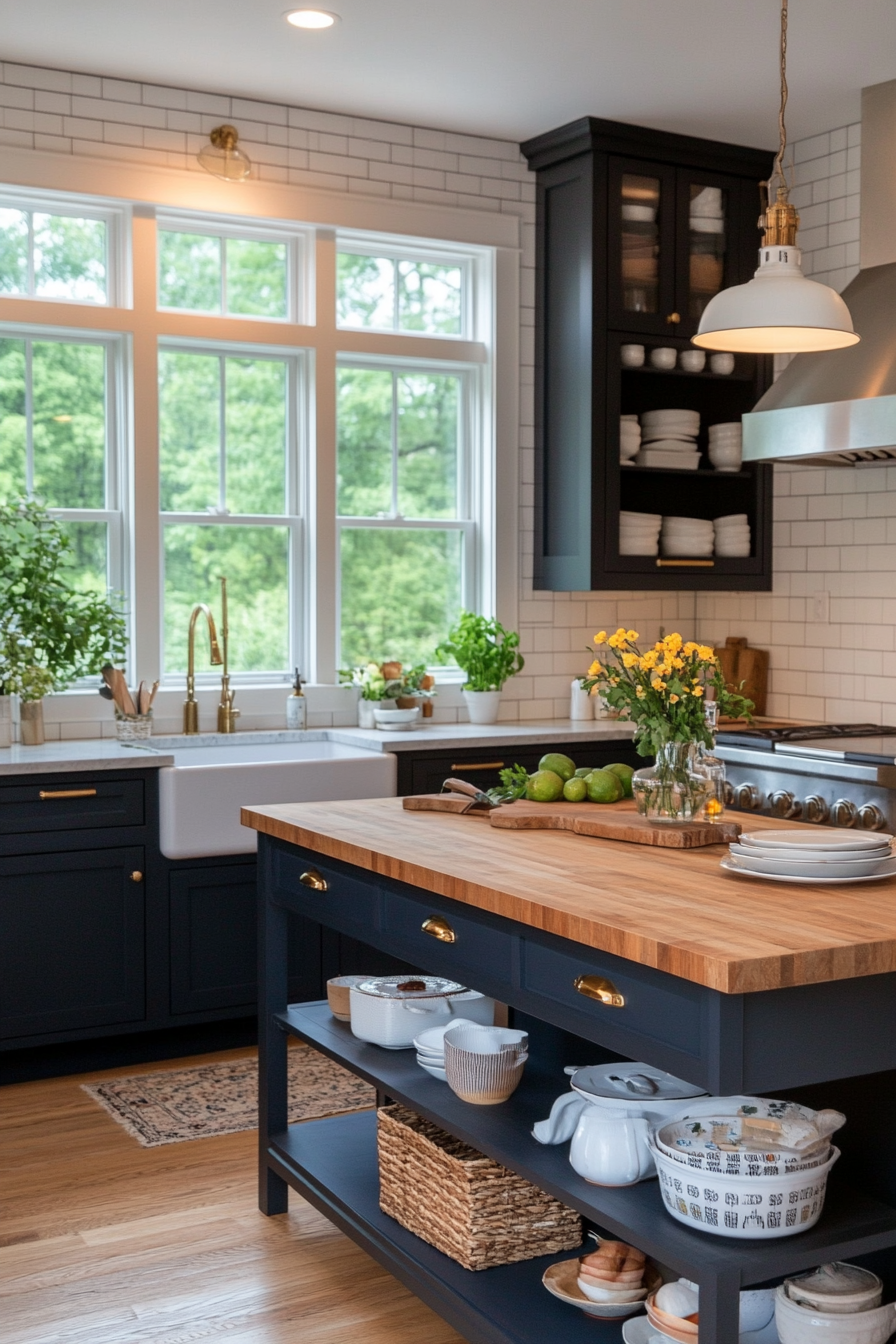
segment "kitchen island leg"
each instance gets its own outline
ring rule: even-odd
[[[724,1272],[718,1272],[712,1278],[699,1283],[700,1303],[699,1308],[700,1344],[735,1344],[739,1337],[739,1310],[740,1274],[736,1269]]]
[[[285,1132],[288,1122],[287,1034],[275,1019],[275,1013],[283,1010],[288,998],[288,914],[284,908],[266,899],[268,869],[271,861],[270,850],[265,845],[258,872],[258,981],[259,994],[258,1033],[258,1067],[259,1207],[269,1217],[288,1210],[289,1185],[282,1177],[271,1169],[269,1162],[269,1140],[271,1135]]]

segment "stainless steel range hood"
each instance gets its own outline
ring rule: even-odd
[[[863,463],[896,458],[896,261],[862,270],[843,292],[861,343],[843,350],[796,356],[743,422],[743,459],[759,461],[822,461],[827,465]]]

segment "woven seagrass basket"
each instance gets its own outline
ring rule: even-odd
[[[470,1270],[480,1270],[579,1247],[582,1240],[581,1219],[576,1212],[486,1156],[397,1103],[377,1111],[381,1209],[419,1237]]]

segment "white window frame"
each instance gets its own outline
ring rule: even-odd
[[[294,347],[257,345],[245,342],[161,337],[158,344],[159,353],[170,351],[227,358],[284,361],[287,366],[287,437],[285,457],[286,483],[285,513],[281,514],[242,514],[209,512],[166,512],[159,507],[159,618],[160,676],[163,688],[182,683],[184,671],[165,672],[165,622],[164,617],[165,567],[164,531],[167,526],[182,524],[205,526],[285,526],[289,540],[288,569],[288,668],[257,672],[230,672],[233,685],[283,685],[294,666],[302,666],[306,655],[303,615],[306,607],[305,574],[307,569],[305,516],[307,511],[311,350]],[[196,686],[213,686],[220,681],[220,670],[196,670]]]
[[[125,610],[129,614],[132,585],[130,509],[126,506],[130,496],[130,476],[129,457],[131,411],[128,338],[122,334],[34,324],[3,323],[0,327],[0,338],[26,341],[26,495],[33,499],[33,430],[29,343],[46,342],[99,345],[104,349],[105,390],[104,506],[96,509],[49,508],[50,515],[62,522],[104,522],[107,526],[107,586],[123,598]]]
[[[224,240],[228,238],[286,244],[287,284],[287,312],[285,317],[268,317],[263,315],[227,313],[223,307],[226,290],[226,248],[222,248],[221,310],[217,312],[192,308],[182,309],[160,306],[160,281],[161,249],[157,248],[157,265],[155,283],[157,311],[161,314],[183,314],[234,321],[262,322],[283,325],[312,325],[314,321],[314,260],[313,231],[300,224],[288,226],[221,215],[200,215],[195,212],[165,210],[156,212],[157,232],[168,231]]]
[[[478,267],[470,249],[387,235],[374,236],[367,232],[340,230],[337,234],[337,255],[342,252],[388,260],[396,264],[402,261],[423,262],[459,267],[462,274],[462,297],[459,332],[451,333],[412,331],[398,326],[398,288],[395,284],[393,300],[393,325],[385,327],[366,327],[337,323],[338,332],[390,334],[416,340],[467,341],[478,338],[473,334],[476,323]]]
[[[127,205],[89,196],[64,193],[55,194],[0,187],[0,208],[27,211],[30,215],[29,229],[28,292],[1,296],[11,299],[56,303],[100,309],[132,306],[132,268],[129,242],[131,210]],[[103,222],[106,227],[106,298],[104,302],[35,294],[34,289],[34,258],[33,216],[35,212],[74,218],[88,218]]]

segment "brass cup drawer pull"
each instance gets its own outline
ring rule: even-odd
[[[39,800],[51,800],[72,799],[94,797],[97,795],[97,788],[86,788],[84,789],[60,790],[56,791],[44,790],[39,791]]]
[[[501,760],[482,763],[453,763],[450,767],[452,771],[458,771],[462,770],[468,772],[494,770],[504,768],[505,763]]]
[[[612,981],[604,977],[595,975],[580,975],[574,981],[574,987],[577,991],[585,996],[596,1000],[607,1006],[621,1008],[625,1006],[625,998],[616,988]]]
[[[299,880],[302,885],[320,891],[329,891],[329,884],[316,869],[310,869],[301,874]]]
[[[424,932],[444,943],[454,943],[458,940],[453,929],[447,921],[439,917],[429,917],[423,923],[421,927]]]

